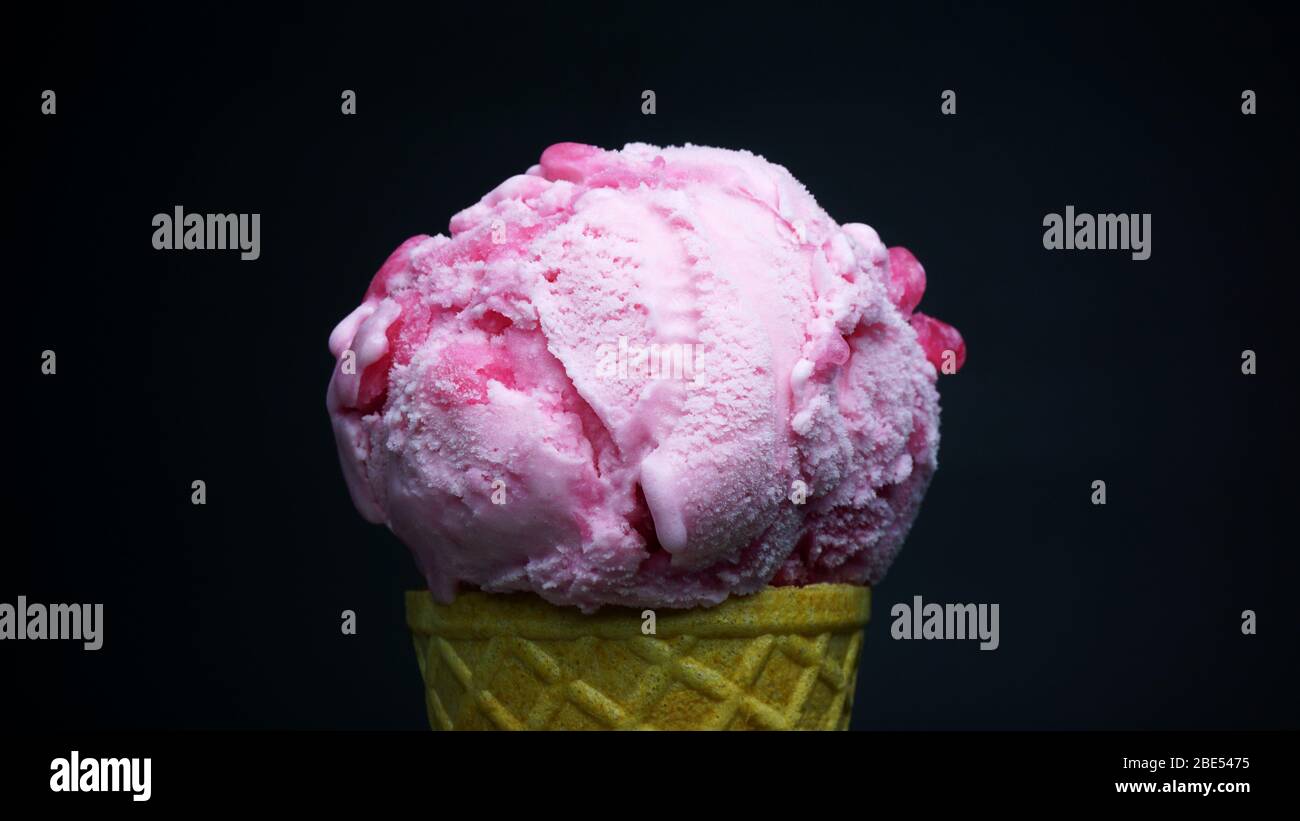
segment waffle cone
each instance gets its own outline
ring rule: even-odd
[[[859,652],[870,605],[869,587],[823,583],[804,587],[768,588],[750,597],[732,597],[717,607],[678,611],[658,609],[653,636],[643,633],[643,610],[608,607],[591,616],[553,605],[532,594],[462,594],[450,605],[436,604],[426,590],[406,593],[406,610],[425,687],[429,719],[433,729],[845,729],[850,717]]]

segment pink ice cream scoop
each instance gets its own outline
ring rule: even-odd
[[[492,592],[533,591],[551,602],[590,611],[604,605],[694,608],[773,585],[879,581],[904,541],[936,466],[939,412],[936,373],[961,367],[966,349],[955,328],[914,311],[925,285],[925,271],[908,250],[886,247],[866,224],[837,225],[788,171],[746,151],[630,144],[619,152],[563,142],[546,149],[539,164],[508,180],[450,221],[450,236],[414,236],[395,250],[374,278],[362,302],[331,334],[330,349],[337,359],[327,398],[344,473],[356,506],[369,521],[386,523],[413,551],[436,599],[447,603],[463,586]]]

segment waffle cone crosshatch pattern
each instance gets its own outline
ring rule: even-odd
[[[817,585],[801,588],[770,588],[751,597],[731,599],[716,608],[680,613],[660,609],[654,617],[654,635],[646,635],[642,613],[618,607],[589,616],[555,607],[530,594],[501,595],[463,594],[450,605],[436,605],[426,591],[408,591],[405,604],[426,694],[430,725],[439,730],[610,729],[706,729],[823,730],[846,729],[850,717],[859,656],[870,608],[870,588],[841,585]]]

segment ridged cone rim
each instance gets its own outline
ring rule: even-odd
[[[427,590],[407,591],[405,599],[408,626],[417,634],[428,634],[450,639],[485,639],[505,635],[537,640],[560,640],[585,638],[625,639],[642,635],[644,608],[606,607],[589,616],[573,608],[554,605],[531,593],[500,594],[462,593],[450,604],[435,603]],[[859,630],[869,622],[870,587],[844,584],[816,584],[800,587],[769,587],[751,596],[733,596],[715,607],[684,610],[655,608],[655,636],[660,639],[687,636],[706,638],[748,638],[773,634],[814,634]]]

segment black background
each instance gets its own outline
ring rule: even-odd
[[[146,10],[76,11],[43,4],[11,12],[4,30],[7,230],[6,351],[11,530],[0,556],[0,601],[104,602],[105,648],[93,654],[60,642],[0,643],[0,671],[22,700],[6,700],[4,723],[23,728],[422,728],[428,726],[400,593],[422,583],[403,545],[353,511],[340,473],[324,405],[330,328],[354,307],[385,256],[410,234],[445,232],[447,220],[556,142],[702,144],[749,149],[789,168],[838,222],[862,221],[915,252],[930,275],[922,310],[958,326],[970,347],[965,370],[943,380],[941,468],[900,559],[876,591],[853,726],[868,729],[1300,729],[1297,690],[1295,400],[1296,76],[1288,21],[1241,4],[1183,7],[1175,16],[1131,4],[969,9],[960,4],[670,10],[662,6],[523,9],[490,2],[480,8],[313,10],[178,4]],[[1002,647],[982,653],[973,642],[892,642],[888,607],[917,595],[928,601],[999,603]],[[154,252],[150,219],[178,204],[193,212],[260,212],[262,258],[242,263],[235,252]],[[1152,258],[1138,263],[1122,252],[1045,252],[1041,219],[1070,205],[1087,212],[1151,212]],[[341,610],[357,611],[359,635],[340,635]],[[940,116],[942,90],[958,91],[958,115]],[[341,90],[357,91],[358,115],[340,115]],[[1240,612],[1257,611],[1259,635],[1241,635]],[[190,505],[192,480],[207,481],[208,505]],[[57,351],[58,375],[40,375],[40,353]],[[1108,505],[1090,504],[1092,480],[1108,482]],[[1257,351],[1259,374],[1241,375],[1241,351]],[[39,114],[44,88],[58,92],[56,116]],[[1258,92],[1258,115],[1239,112],[1244,88]],[[642,89],[657,92],[657,115],[640,114]]]

